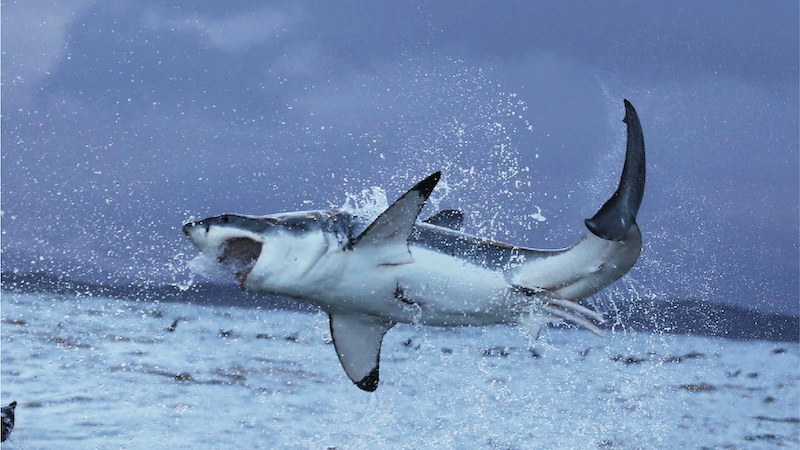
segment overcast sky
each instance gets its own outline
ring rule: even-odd
[[[443,207],[463,209],[470,232],[525,246],[551,248],[572,244],[583,232],[582,218],[590,217],[616,187],[624,152],[623,98],[629,99],[640,113],[648,152],[648,184],[638,220],[646,241],[642,256],[620,294],[700,299],[733,303],[765,310],[798,313],[798,218],[800,161],[798,157],[798,3],[789,1],[619,2],[235,2],[199,1],[175,3],[139,1],[36,1],[2,2],[2,270],[47,270],[90,279],[180,282],[191,277],[185,263],[196,253],[179,230],[184,220],[229,212],[256,214],[336,207],[367,189],[383,187],[390,201],[427,174],[442,168],[444,180],[425,215]]]

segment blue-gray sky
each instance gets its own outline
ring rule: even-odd
[[[624,145],[622,98],[629,98],[641,115],[648,152],[648,185],[639,218],[646,247],[628,282],[642,295],[722,301],[769,311],[798,312],[798,217],[800,160],[798,156],[798,4],[794,2],[454,2],[111,2],[79,1],[2,1],[2,270],[47,270],[90,279],[178,282],[189,278],[185,262],[195,253],[179,231],[183,220],[228,212],[257,214],[334,207],[364,190],[380,185],[391,199],[433,170],[444,169],[444,183],[435,206],[464,209],[469,231],[526,246],[555,247],[571,244],[583,231],[582,224],[613,191],[621,167]]]

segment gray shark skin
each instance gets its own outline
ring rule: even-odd
[[[371,391],[378,389],[380,345],[386,332],[398,322],[447,327],[521,324],[536,337],[543,324],[564,320],[580,325],[599,335],[603,334],[593,321],[602,322],[602,316],[578,303],[619,279],[634,265],[641,251],[641,235],[635,220],[643,196],[645,177],[645,150],[641,126],[634,107],[626,99],[627,151],[621,178],[616,192],[586,224],[587,233],[572,247],[552,250],[533,249],[481,239],[461,232],[463,217],[459,211],[445,210],[419,222],[418,216],[441,176],[438,171],[416,184],[373,221],[341,210],[295,212],[260,217],[226,214],[184,224],[183,231],[199,250],[230,269],[244,291],[283,296],[318,306],[329,314],[331,333],[337,354],[347,376],[362,390]]]
[[[5,442],[8,438],[13,430],[14,426],[15,418],[15,409],[17,405],[17,401],[12,401],[9,405],[1,407],[1,414],[0,419],[2,423],[2,433],[0,437],[0,442]]]

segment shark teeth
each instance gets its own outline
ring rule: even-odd
[[[219,263],[229,267],[233,270],[236,279],[242,287],[260,255],[263,247],[263,243],[246,237],[238,237],[226,240],[220,247],[220,253],[217,259]]]

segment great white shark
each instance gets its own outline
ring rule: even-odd
[[[567,248],[548,250],[527,248],[478,238],[461,232],[462,213],[454,210],[444,210],[421,222],[417,218],[440,178],[440,171],[428,176],[405,193],[373,221],[342,210],[308,211],[255,217],[229,213],[184,224],[183,231],[201,253],[215,257],[220,264],[230,268],[243,291],[276,295],[314,304],[329,314],[330,329],[336,352],[347,376],[361,389],[372,392],[378,388],[380,350],[384,334],[399,322],[445,327],[522,324],[536,336],[544,324],[565,319],[602,336],[602,332],[593,321],[602,322],[602,316],[579,303],[622,277],[637,262],[643,241],[636,220],[645,185],[645,150],[641,125],[633,105],[624,100],[627,141],[625,161],[617,190],[592,218],[585,220],[587,231],[577,243]]]

